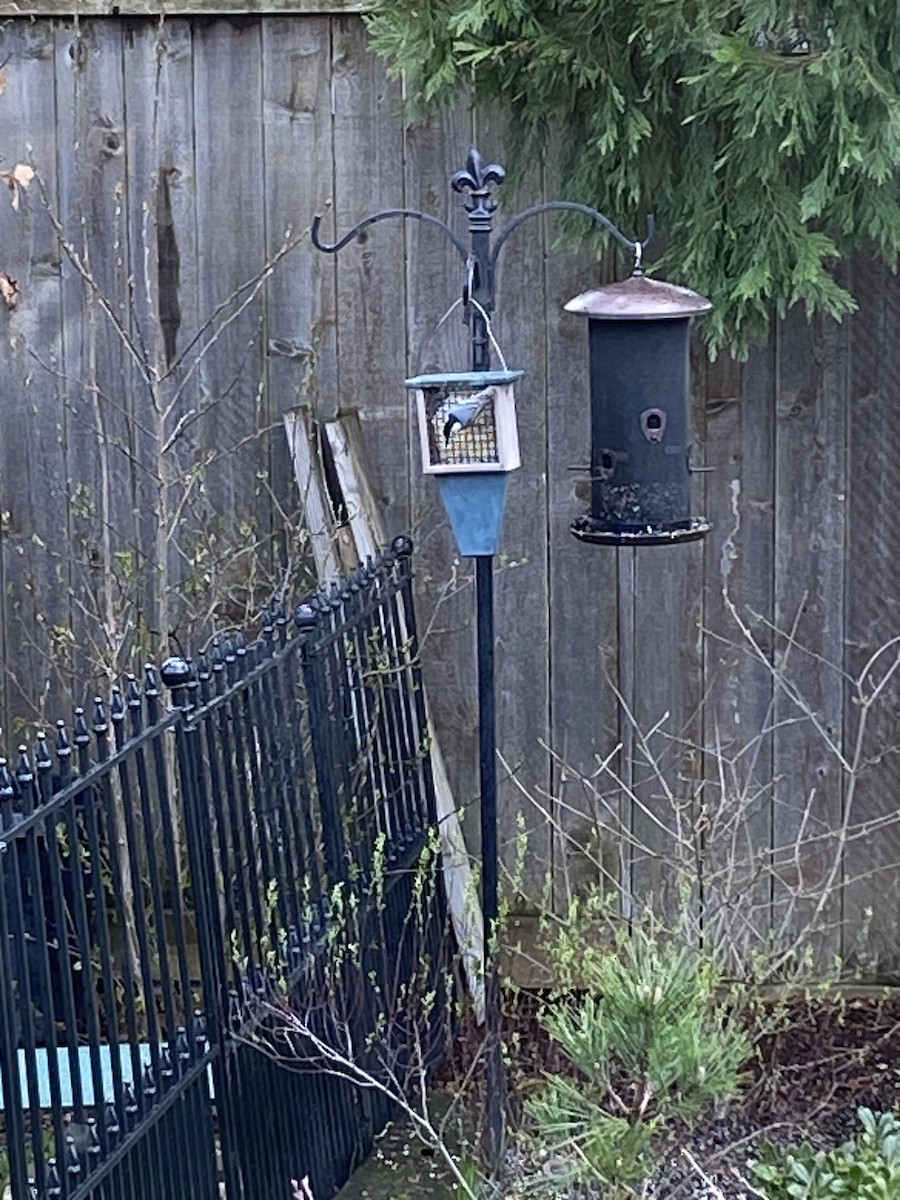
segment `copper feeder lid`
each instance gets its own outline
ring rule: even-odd
[[[690,289],[647,277],[636,273],[629,278],[580,294],[565,304],[565,310],[600,320],[656,320],[686,318],[708,312],[713,307],[709,300]]]

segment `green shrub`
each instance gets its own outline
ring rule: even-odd
[[[860,1108],[857,1115],[863,1130],[839,1148],[831,1151],[817,1151],[807,1143],[787,1149],[768,1146],[761,1160],[752,1164],[752,1169],[768,1200],[896,1200],[900,1197],[900,1124],[892,1113],[874,1114],[869,1108]]]
[[[524,1104],[536,1142],[554,1163],[556,1183],[600,1183],[627,1196],[633,1185],[652,1171],[674,1121],[696,1119],[715,1102],[736,1096],[752,1046],[734,997],[721,999],[721,981],[712,963],[697,948],[638,929],[607,952],[583,957],[586,992],[545,1006],[541,1022],[575,1069],[572,1075],[554,1075]]]

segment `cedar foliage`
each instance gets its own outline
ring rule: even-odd
[[[894,270],[900,249],[900,205],[895,171],[900,161],[900,20],[895,0],[808,0],[794,5],[783,0],[381,0],[368,21],[375,47],[405,79],[413,104],[425,107],[452,99],[461,89],[473,88],[477,101],[498,102],[511,121],[510,167],[552,145],[560,166],[560,196],[595,205],[629,233],[644,230],[644,213],[655,212],[661,234],[654,272],[694,287],[715,302],[714,314],[702,324],[712,352],[726,346],[742,358],[752,343],[766,340],[773,312],[781,315],[793,305],[839,318],[856,306],[834,271],[853,248],[873,247]],[[584,222],[572,217],[566,232],[585,237]]]

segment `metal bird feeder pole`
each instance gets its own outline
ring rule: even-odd
[[[599,224],[634,257],[636,275],[641,275],[642,251],[655,230],[650,216],[644,244],[627,239],[604,214],[589,206],[567,201],[551,201],[528,208],[511,219],[492,242],[493,216],[497,208],[491,189],[505,180],[505,170],[495,163],[486,164],[475,148],[469,151],[466,166],[451,177],[451,189],[467,195],[469,246],[439,219],[414,209],[387,209],[367,217],[333,245],[320,240],[321,215],[314,218],[311,233],[314,246],[325,253],[337,253],[376,222],[394,218],[415,220],[440,230],[460,255],[464,267],[463,314],[469,330],[471,372],[407,379],[407,386],[417,391],[424,470],[436,476],[462,555],[475,558],[479,724],[479,751],[486,1028],[486,1152],[495,1171],[500,1166],[505,1144],[506,1085],[501,1043],[501,996],[497,939],[499,876],[497,804],[493,575],[495,554],[499,544],[508,475],[519,463],[511,389],[521,372],[491,370],[491,319],[495,305],[495,278],[498,258],[509,236],[527,219],[555,210],[582,214]],[[491,438],[476,437],[476,429],[488,425]],[[464,453],[456,451],[455,433],[459,432]]]

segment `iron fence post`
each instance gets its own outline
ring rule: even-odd
[[[0,840],[0,1069],[2,1073],[4,1094],[7,1165],[13,1195],[27,1195],[26,1189],[28,1185],[24,1120],[19,1101],[21,1090],[21,1075],[19,1069],[15,1012],[14,976],[11,966],[11,945],[6,900],[7,877],[5,860],[9,852],[8,843]]]
[[[323,614],[310,604],[300,604],[295,614],[295,623],[303,639],[301,654],[301,665],[308,698],[308,711],[313,758],[322,824],[324,862],[329,894],[325,896],[326,904],[330,899],[330,890],[347,878],[347,869],[342,822],[334,786],[334,757],[331,746],[329,700],[322,659],[321,635]]]
[[[209,834],[209,814],[201,811],[202,788],[197,776],[203,769],[197,745],[198,726],[190,720],[191,699],[189,688],[196,677],[191,665],[182,658],[171,658],[162,664],[159,677],[171,693],[172,708],[181,715],[174,728],[193,896],[202,989],[202,1031],[208,1044],[214,1051],[212,1067],[220,1129],[221,1156],[227,1200],[239,1200],[243,1193],[229,1102],[230,1097],[227,1037],[229,1015],[228,970],[225,958],[225,938],[219,917],[218,882]],[[200,1033],[201,1016],[195,1012],[191,1032],[196,1042]]]

